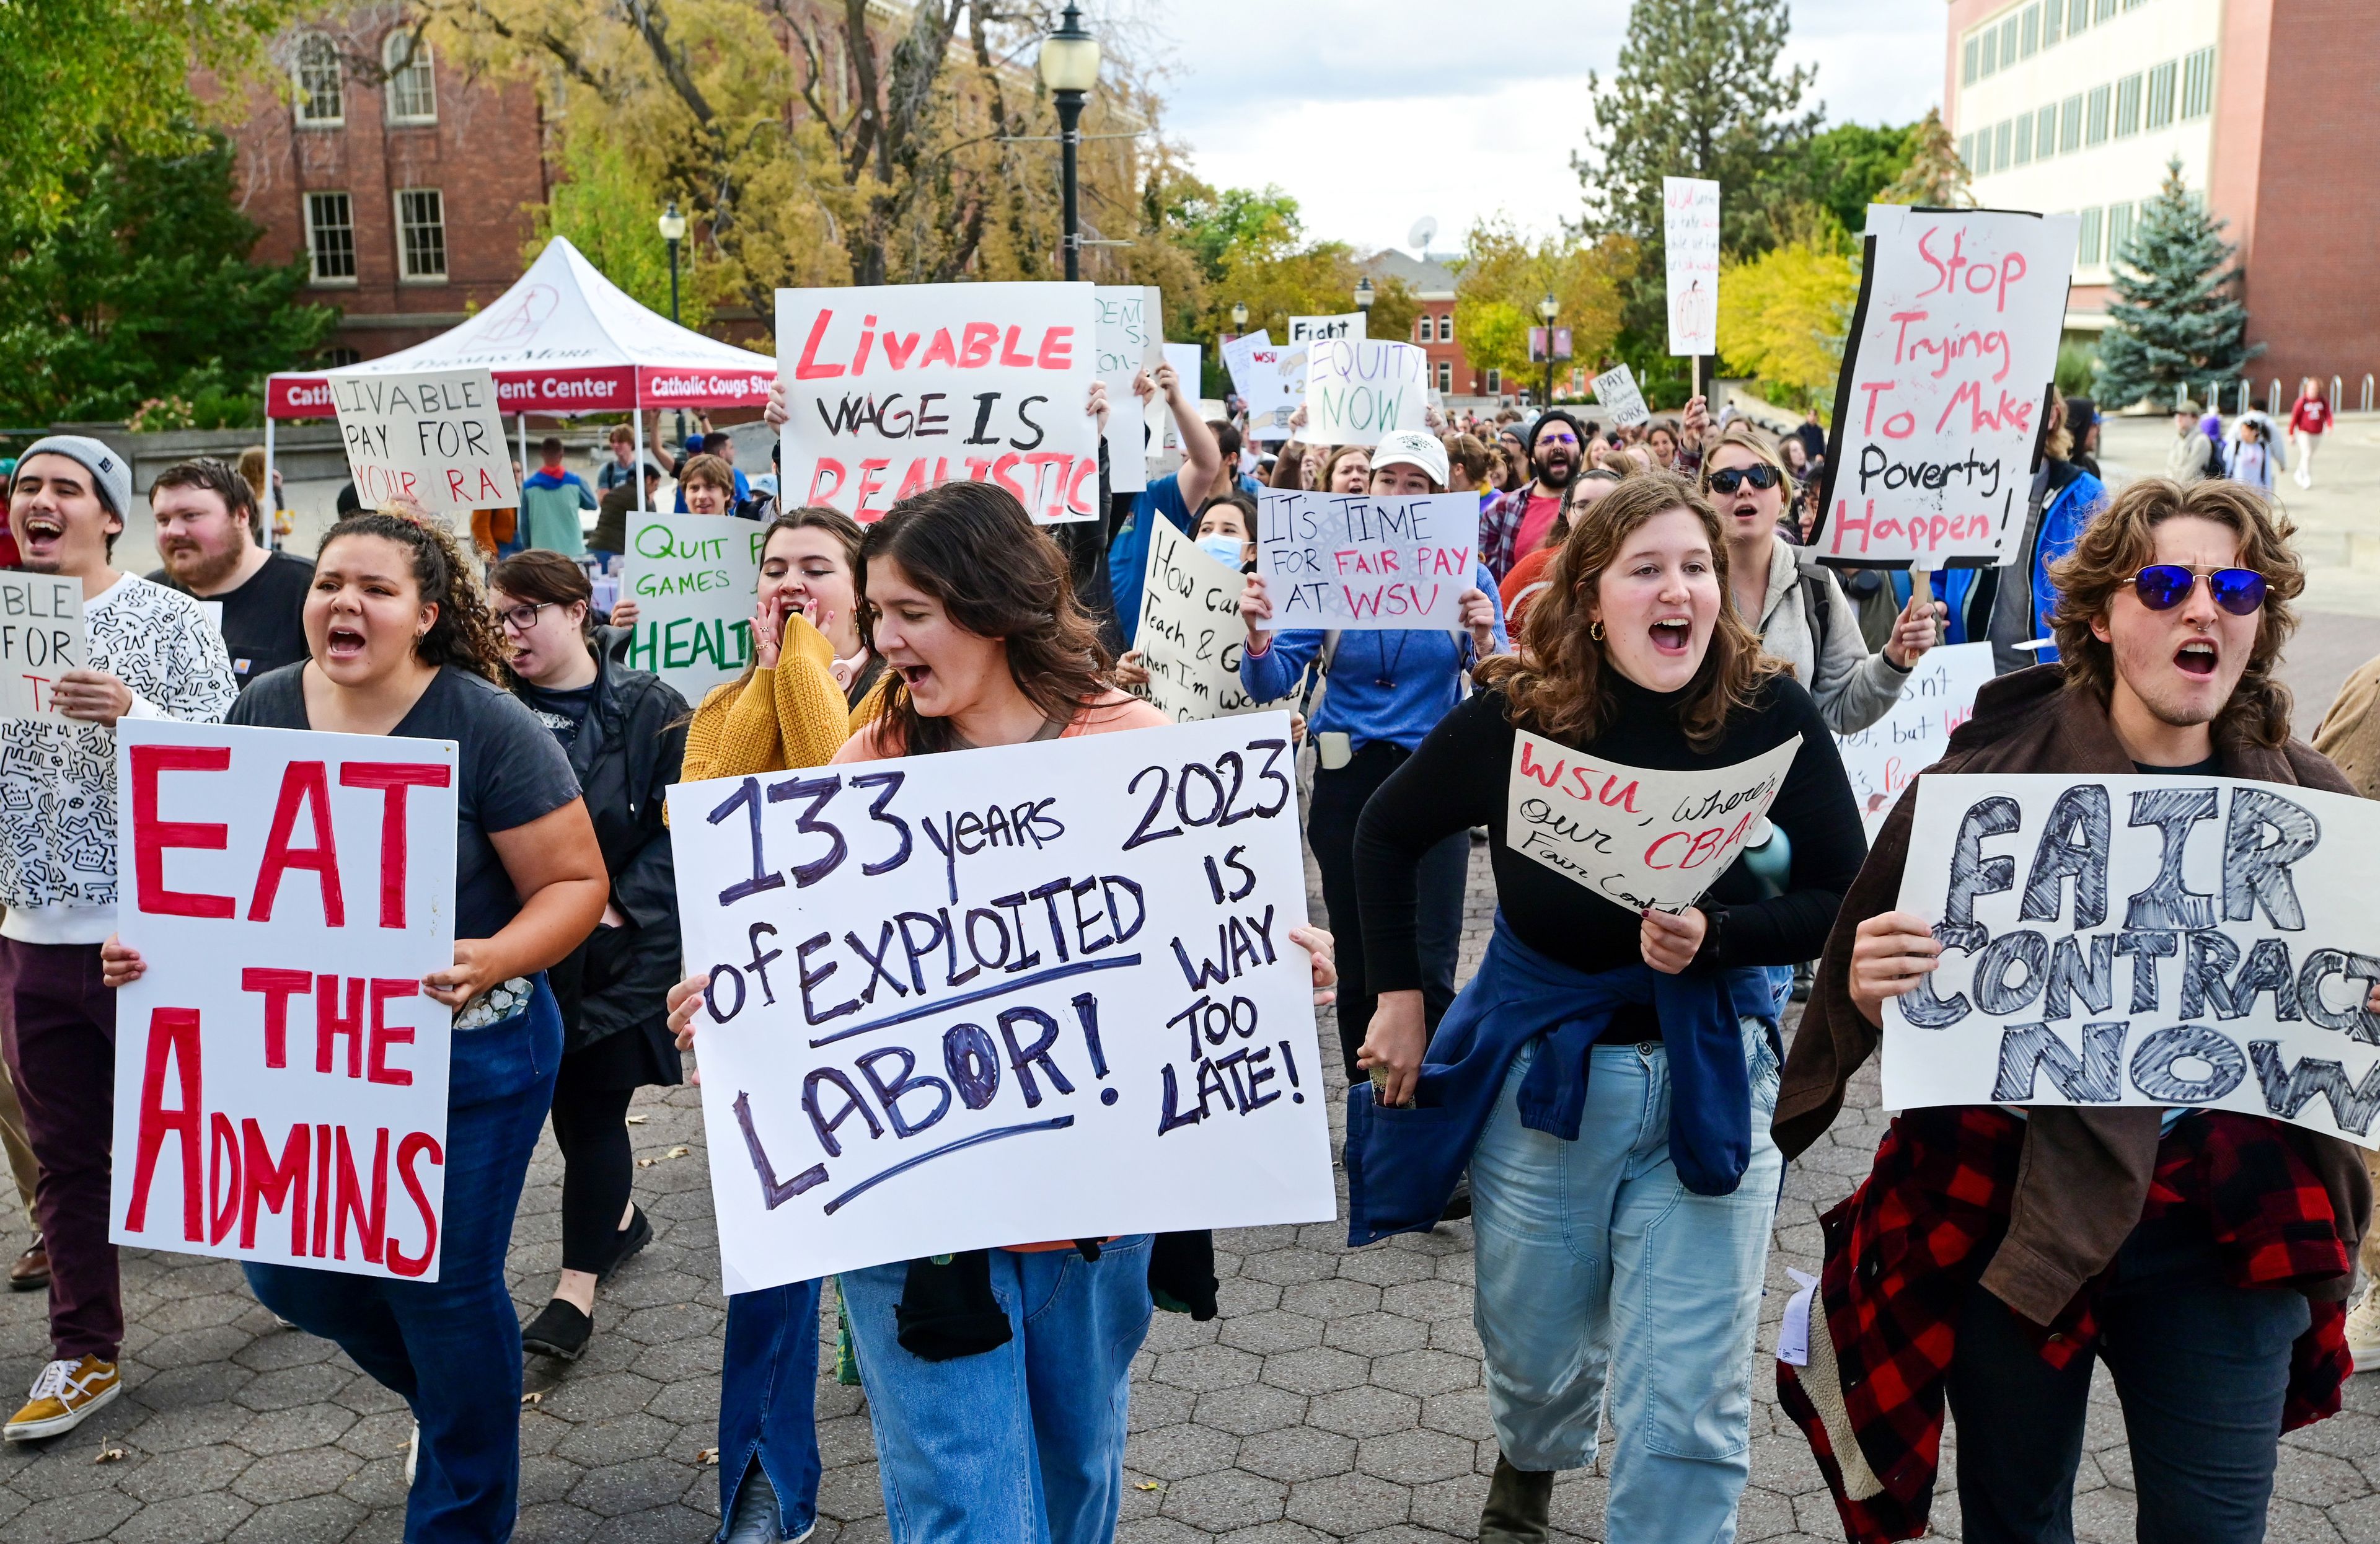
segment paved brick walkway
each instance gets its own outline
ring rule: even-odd
[[[1339,1223],[1227,1234],[1218,1239],[1224,1316],[1205,1325],[1160,1313],[1136,1370],[1123,1539],[1127,1544],[1194,1544],[1213,1535],[1254,1544],[1342,1538],[1382,1544],[1472,1538],[1496,1452],[1480,1385],[1467,1223],[1348,1252]],[[183,1257],[127,1253],[128,1392],[79,1432],[51,1444],[0,1453],[0,1536],[9,1544],[103,1538],[139,1544],[224,1539],[317,1544],[401,1536],[405,1410],[325,1343],[276,1327],[228,1264]],[[714,1439],[722,1316],[698,1109],[691,1088],[638,1103],[638,1193],[659,1236],[605,1291],[595,1347],[574,1368],[531,1362],[536,1404],[523,1412],[523,1540],[701,1542],[716,1526],[716,1471],[701,1461]],[[2380,1541],[2380,1377],[2351,1388],[2348,1413],[2288,1440],[2270,1520],[2274,1539]],[[1790,1289],[1786,1265],[1815,1269],[1818,1215],[1863,1174],[1883,1124],[1871,1075],[1831,1135],[1791,1171],[1772,1255],[1763,1353]],[[1800,1434],[1775,1411],[1765,1365],[1755,1381],[1753,1481],[1742,1507],[1743,1538],[1840,1539],[1831,1507]],[[857,1392],[828,1382],[819,1395],[825,1474],[819,1544],[860,1544],[886,1537],[867,1416]],[[2131,1480],[2119,1416],[2105,1398],[2092,1418],[2076,1519],[2082,1538],[2131,1538]],[[550,1143],[540,1153],[515,1233],[513,1282],[525,1318],[540,1305],[559,1261],[559,1166]],[[48,1355],[39,1295],[0,1295],[0,1385],[21,1389]],[[1555,1492],[1559,1538],[1600,1538],[1602,1476],[1570,1475]],[[1466,967],[1486,940],[1485,856],[1477,851]],[[1946,1495],[1935,1516],[1941,1532],[1957,1535],[1956,1498]]]

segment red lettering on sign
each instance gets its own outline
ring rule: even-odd
[[[421,1275],[436,1254],[439,1220],[412,1165],[417,1158],[426,1153],[431,1162],[443,1166],[443,1152],[437,1140],[425,1133],[414,1132],[405,1137],[398,1146],[396,1163],[399,1178],[423,1221],[427,1241],[419,1257],[407,1257],[392,1238],[384,1244],[385,1265],[394,1274],[410,1278]]]
[[[264,1064],[269,1068],[281,1069],[286,1065],[286,1035],[289,998],[311,989],[315,983],[311,973],[301,969],[280,969],[265,967],[245,967],[242,972],[241,990],[264,995]]]
[[[817,351],[832,321],[832,313],[831,309],[820,310],[816,317],[796,366],[795,376],[797,381],[838,377],[844,373],[844,366],[840,364],[819,364],[816,359]]]
[[[287,1206],[291,1227],[291,1255],[306,1256],[306,1222],[312,1129],[302,1122],[291,1127],[277,1163],[256,1119],[242,1119],[239,1247],[255,1248],[259,1203],[275,1214]]]
[[[407,762],[349,762],[342,765],[341,786],[381,789],[384,795],[382,828],[380,927],[402,929],[406,926],[406,897],[407,865],[407,789],[416,786],[444,788],[452,783],[452,767],[442,763]]]
[[[176,848],[219,851],[228,847],[228,826],[219,823],[164,821],[159,819],[159,778],[165,772],[223,772],[230,765],[229,747],[142,745],[130,748],[137,909],[146,914],[218,918],[233,918],[237,907],[233,897],[166,890],[163,873],[164,852]]]
[[[324,761],[292,761],[286,765],[281,790],[248,917],[249,921],[269,921],[282,878],[288,869],[310,869],[317,875],[325,924],[343,928],[345,918]],[[311,806],[314,845],[309,848],[291,848],[290,840],[301,806]]]
[[[388,1025],[384,1019],[385,1005],[391,1000],[419,995],[420,983],[411,979],[372,979],[370,983],[370,1049],[366,1076],[369,1081],[407,1088],[414,1082],[410,1070],[388,1067],[384,1060],[389,1046],[414,1043],[414,1027]]]
[[[199,1009],[158,1007],[152,1010],[144,1064],[137,1131],[135,1177],[124,1227],[132,1233],[145,1230],[147,1204],[158,1158],[168,1136],[181,1137],[185,1237],[194,1243],[201,1237],[200,1169],[201,1075]],[[167,1109],[164,1102],[166,1061],[171,1056],[176,1066],[180,1106]]]

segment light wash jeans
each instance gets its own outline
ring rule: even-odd
[[[1152,1310],[1147,1277],[1153,1239],[1145,1234],[1120,1238],[1089,1263],[1074,1248],[1027,1254],[990,1251],[990,1283],[1014,1331],[1010,1342],[987,1353],[939,1362],[922,1360],[898,1344],[895,1314],[906,1280],[906,1261],[845,1272],[839,1277],[873,1426],[890,1529],[894,1544],[1109,1544],[1118,1524],[1131,1361],[1145,1339]]]
[[[1750,1379],[1768,1245],[1783,1161],[1768,1133],[1779,1076],[1762,1020],[1742,1020],[1753,1101],[1751,1161],[1736,1191],[1726,1197],[1695,1196],[1682,1186],[1669,1153],[1670,1073],[1660,1044],[1595,1048],[1578,1141],[1523,1127],[1514,1099],[1536,1048],[1517,1058],[1471,1163],[1476,1262],[1475,1321],[1484,1345],[1489,1409],[1505,1456],[1530,1472],[1581,1468],[1593,1464],[1607,1381],[1615,1439],[1604,1536],[1633,1544],[1727,1544],[1735,1538],[1737,1503],[1748,1476]]]

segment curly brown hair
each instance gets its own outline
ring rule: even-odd
[[[437,606],[437,617],[413,646],[416,658],[431,667],[452,664],[502,686],[505,684],[504,663],[509,652],[490,613],[473,565],[466,561],[451,532],[434,518],[418,519],[402,514],[376,513],[355,516],[335,525],[320,544],[318,557],[338,542],[363,537],[378,537],[408,550],[420,603]]]
[[[2155,477],[2131,481],[2085,529],[2073,550],[2048,568],[2057,597],[2050,621],[2067,683],[2109,699],[2116,674],[2112,645],[2096,638],[2092,625],[2108,614],[2116,593],[2155,560],[2155,528],[2171,518],[2194,517],[2224,525],[2239,535],[2239,565],[2264,575],[2267,588],[2249,663],[2216,723],[2234,728],[2253,743],[2269,748],[2281,746],[2289,736],[2292,695],[2273,675],[2298,620],[2289,603],[2304,590],[2304,574],[2292,545],[2295,527],[2254,490],[2236,481],[2211,479],[2186,484]]]
[[[1701,523],[1708,541],[1721,605],[1704,660],[1690,683],[1681,722],[1691,744],[1700,750],[1717,743],[1733,714],[1749,704],[1764,684],[1787,667],[1761,652],[1758,637],[1741,620],[1730,597],[1722,526],[1715,510],[1686,480],[1665,472],[1637,472],[1582,513],[1547,573],[1548,585],[1527,611],[1519,653],[1490,658],[1479,670],[1481,682],[1503,690],[1512,723],[1568,743],[1587,744],[1609,726],[1617,706],[1604,678],[1606,650],[1591,632],[1590,607],[1603,571],[1619,559],[1628,538],[1653,517],[1683,507]]]
[[[1354,454],[1363,456],[1368,468],[1374,447],[1366,445],[1343,444],[1331,447],[1323,466],[1318,482],[1311,492],[1330,492],[1332,480],[1337,467],[1341,461]]]

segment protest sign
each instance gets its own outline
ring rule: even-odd
[[[1460,627],[1462,593],[1477,586],[1477,495],[1454,493],[1397,497],[1265,490],[1260,494],[1257,571],[1267,580],[1274,613],[1270,630],[1305,628],[1374,630]]]
[[[1087,411],[1097,366],[1097,305],[1092,285],[1059,283],[969,283],[778,290],[775,330],[789,416],[782,439],[784,488],[802,492],[786,502],[832,506],[866,523],[880,517],[902,498],[953,480],[991,482],[1014,494],[1039,524],[1097,517],[1099,428]]]
[[[1236,339],[1224,346],[1223,357],[1232,377],[1234,390],[1247,405],[1249,439],[1276,444],[1291,437],[1290,419],[1304,400],[1304,349],[1299,349],[1293,361],[1291,349],[1271,343],[1267,333],[1260,331]]]
[[[1110,490],[1114,492],[1136,492],[1145,488],[1148,434],[1134,385],[1144,368],[1152,375],[1162,361],[1161,298],[1156,286],[1095,286],[1097,374],[1107,386],[1110,407],[1107,435]]]
[[[710,978],[697,1039],[726,1290],[743,1292],[918,1256],[1046,1240],[1329,1220],[1336,1209],[1307,957],[1286,936],[1305,916],[1288,714],[1274,714],[673,787],[669,799],[686,960]]]
[[[0,573],[0,718],[64,718],[50,706],[50,688],[63,672],[85,667],[88,660],[88,635],[84,617],[82,582],[76,577],[16,572]]]
[[[2380,844],[2380,807],[2350,796],[2211,776],[1961,774],[1922,778],[1899,907],[1925,918],[1944,946],[1938,968],[1909,993],[1888,1001],[1883,1035],[1883,1102],[1891,1108],[1977,1104],[2209,1107],[2270,1117],[2370,1147],[2380,1146],[2380,1019],[2362,1006],[2380,972],[2371,948],[2370,855]]]
[[[766,528],[730,517],[631,513],[629,550],[625,562],[623,599],[634,601],[639,609],[626,662],[633,668],[653,672],[696,706],[712,687],[738,677],[750,659],[750,628]]]
[[[1916,662],[1904,683],[1900,702],[1879,721],[1853,734],[1836,736],[1838,748],[1869,840],[1872,844],[1891,808],[1916,776],[1941,758],[1951,732],[1972,716],[1977,692],[1996,674],[1990,645],[1985,642],[1934,648]]]
[[[1673,356],[1706,356],[1717,353],[1716,334],[1720,244],[1720,186],[1717,181],[1672,176],[1664,178],[1664,229],[1669,323],[1669,353]]]
[[[1309,444],[1375,445],[1390,431],[1424,428],[1427,368],[1426,351],[1408,343],[1359,341],[1322,341],[1309,345],[1305,379],[1307,421],[1304,434]]]
[[[1293,316],[1289,319],[1287,342],[1292,346],[1305,345],[1325,341],[1364,341],[1366,337],[1367,314],[1359,312],[1328,316]]]
[[[1815,549],[1828,562],[1901,566],[1921,558],[1930,567],[2016,563],[2045,399],[2052,389],[2079,230],[2079,216],[1870,206],[1862,287],[1842,364]]]
[[[1801,743],[1794,738],[1744,762],[1724,768],[1679,771],[1640,769],[1603,761],[1524,730],[1517,730],[1508,791],[1507,845],[1624,907],[1678,912],[1694,904],[1730,866],[1750,839],[1765,832],[1765,818]]]
[[[1593,379],[1593,390],[1597,402],[1612,410],[1614,425],[1623,428],[1649,421],[1650,412],[1629,366],[1622,364]]]
[[[434,1281],[439,1273],[452,1014],[420,987],[423,976],[454,964],[458,757],[454,742],[228,726],[127,717],[116,725],[120,939],[141,954],[146,973],[118,992],[109,1236],[116,1244],[366,1275]]]
[[[520,492],[513,454],[505,440],[492,377],[485,368],[370,375],[332,374],[326,377],[357,492],[365,509],[407,496],[432,512],[518,506]]]
[[[1203,350],[1199,344],[1163,343],[1162,347],[1163,361],[1174,370],[1184,395],[1195,403],[1202,403]],[[1152,439],[1152,459],[1161,453],[1180,454],[1180,443],[1166,400],[1161,393],[1152,398],[1148,407],[1149,422],[1159,436]]]
[[[1151,675],[1141,695],[1180,722],[1241,713],[1264,706],[1248,698],[1237,673],[1245,632],[1238,615],[1238,599],[1245,580],[1237,568],[1222,565],[1163,519],[1153,524],[1135,646]]]

